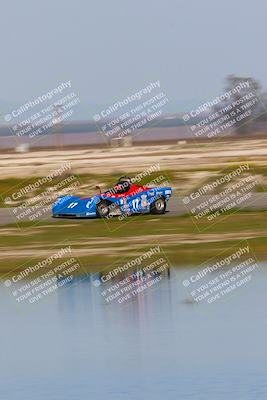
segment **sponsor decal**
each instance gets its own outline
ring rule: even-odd
[[[145,194],[146,195],[141,195],[141,206],[142,208],[146,208],[148,206],[147,195]]]

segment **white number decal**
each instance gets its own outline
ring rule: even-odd
[[[77,202],[73,202],[69,204],[67,208],[73,208],[79,203]]]
[[[91,206],[94,200],[93,199],[89,200],[86,204],[86,208],[91,208]]]
[[[133,199],[132,202],[133,209],[137,210],[139,205],[139,198],[135,199]]]

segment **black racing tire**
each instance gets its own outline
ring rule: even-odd
[[[109,216],[110,210],[110,206],[109,202],[105,201],[106,200],[102,200],[97,204],[96,209],[97,207],[97,213],[98,217],[103,218],[107,218]]]
[[[166,200],[162,197],[160,197],[152,203],[150,207],[150,213],[153,214],[158,214],[156,215],[164,214],[166,210]]]

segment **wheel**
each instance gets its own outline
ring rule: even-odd
[[[99,217],[104,218],[108,217],[108,216],[110,212],[110,206],[108,202],[106,201],[99,201],[101,202],[97,204],[97,213]]]
[[[153,214],[164,214],[166,210],[166,202],[164,198],[160,197],[151,204],[150,209],[150,213]]]

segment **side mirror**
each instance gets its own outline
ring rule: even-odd
[[[98,189],[100,194],[101,194],[101,187],[97,185],[96,186],[95,188]]]

